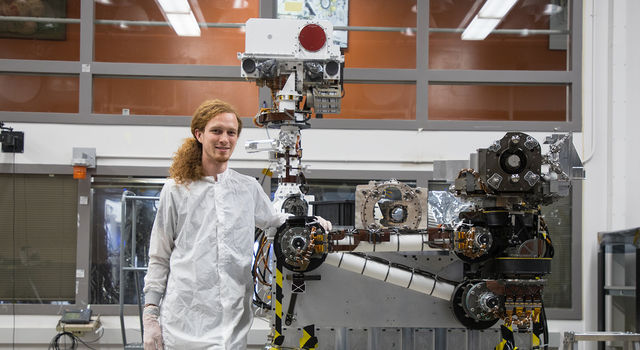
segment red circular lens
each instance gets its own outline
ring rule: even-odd
[[[314,52],[320,50],[325,44],[326,40],[326,36],[323,28],[316,24],[309,24],[302,28],[299,34],[299,42],[306,50]]]

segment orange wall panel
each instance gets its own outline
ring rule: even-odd
[[[509,86],[475,85],[430,85],[428,89],[429,107],[429,120],[469,120],[530,121],[565,121],[567,110],[566,92],[567,86]]]
[[[340,114],[327,114],[323,117],[334,119],[338,118],[343,119],[380,119],[403,120],[416,120],[416,86],[413,84],[345,84],[344,88],[345,94],[342,102]]]
[[[18,59],[41,60],[54,60],[75,61],[79,60],[80,44],[80,24],[66,24],[65,40],[47,40],[23,38],[3,38],[0,32],[0,59]],[[66,7],[66,18],[80,18],[80,0],[67,0]]]
[[[34,112],[69,113],[78,113],[79,86],[79,81],[78,77],[63,76],[43,76],[21,75],[0,75],[0,110],[5,111]]]
[[[245,117],[249,116],[253,117],[257,111],[258,99],[258,89],[254,83],[244,82],[164,80],[140,79],[94,78],[93,95],[93,112],[100,114],[122,114],[122,109],[129,109],[129,113],[135,115],[167,115],[190,116],[204,100],[218,98],[226,101],[235,106],[241,116]]]

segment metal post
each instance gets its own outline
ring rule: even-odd
[[[635,270],[636,268],[635,277],[636,281],[635,292],[636,317],[636,333],[640,333],[640,297],[639,299],[640,293],[640,247],[636,247],[636,253],[635,257],[636,263]],[[640,344],[636,344],[639,345],[640,347]]]
[[[406,328],[402,328],[401,339],[401,349],[404,350],[414,350],[415,346],[414,334],[414,329],[412,328],[408,328],[404,327]]]
[[[434,330],[434,349],[446,349],[447,347],[447,329],[445,328],[437,328],[435,329]]]
[[[371,327],[369,330],[368,339],[368,350],[377,350],[379,349],[378,344],[379,335],[380,333],[379,328],[375,327]]]
[[[126,336],[124,320],[124,269],[124,234],[126,226],[126,195],[127,191],[125,190],[122,195],[121,206],[121,226],[120,253],[120,259],[119,282],[119,293],[120,315],[121,330],[122,336],[123,344],[126,348],[127,343]]]
[[[336,333],[335,338],[335,349],[338,350],[348,350],[347,333],[347,329],[344,327],[340,328],[335,328]]]
[[[478,349],[480,338],[479,331],[477,330],[468,329],[466,330],[467,338],[467,349],[470,350],[474,350]]]
[[[131,222],[131,260],[128,266],[137,267],[136,241],[137,233],[137,229],[136,225],[137,219],[137,215],[136,211],[137,207],[135,197],[132,201]]]
[[[600,243],[597,255],[597,323],[597,331],[605,331],[605,317],[606,319],[605,310],[605,276],[604,278],[605,270],[605,245],[601,244]],[[603,343],[598,343],[598,350],[604,350],[605,344]]]

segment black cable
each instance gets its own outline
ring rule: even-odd
[[[541,313],[540,317],[542,318],[541,322],[542,322],[544,341],[544,350],[548,350],[549,339],[549,335],[546,314],[543,301],[542,303],[541,301]]]
[[[266,170],[264,171],[263,176],[260,182],[261,187],[262,186],[266,178],[266,177],[270,170],[272,163],[273,162],[269,162],[269,164]]]
[[[69,332],[63,331],[54,336],[49,345],[49,349],[57,350],[64,349],[72,349],[72,350],[77,348],[77,345],[76,336]],[[69,348],[66,343],[66,338],[71,338],[71,347]],[[60,348],[60,340],[65,337],[65,340],[64,347]]]
[[[54,350],[69,349],[73,350],[77,349],[79,343],[83,345],[89,349],[96,350],[96,349],[91,347],[88,343],[84,341],[77,336],[72,333],[67,331],[63,331],[54,336],[49,344],[48,350]],[[61,347],[60,340],[64,338],[65,344]],[[70,348],[66,343],[67,339],[71,340]],[[92,342],[99,340],[102,336]]]

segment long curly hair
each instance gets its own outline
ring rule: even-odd
[[[169,170],[170,177],[174,179],[177,183],[189,183],[200,179],[204,176],[202,164],[202,145],[196,138],[195,129],[204,132],[205,127],[210,120],[220,114],[225,113],[231,113],[235,115],[238,123],[238,137],[242,129],[242,122],[233,106],[226,102],[217,99],[204,101],[196,110],[192,118],[191,125],[191,132],[194,138],[187,138],[174,155],[172,164]]]

